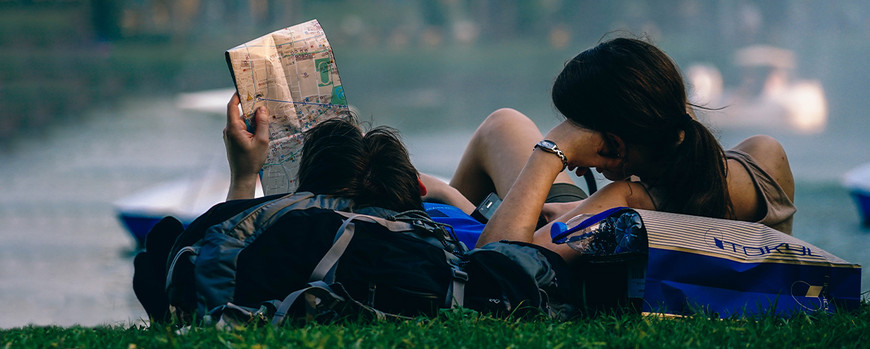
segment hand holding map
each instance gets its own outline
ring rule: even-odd
[[[298,162],[303,140],[303,132],[324,120],[337,117],[349,117],[349,112],[331,47],[328,42],[326,36],[316,19],[276,31],[233,48],[226,51],[226,57],[240,100],[243,117],[248,122],[259,106],[266,106],[270,112],[269,139],[269,153],[260,175],[265,195],[294,192],[297,186]]]

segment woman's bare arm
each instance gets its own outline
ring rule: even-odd
[[[534,234],[533,243],[547,248],[558,253],[564,259],[569,262],[578,255],[566,245],[553,244],[550,232],[551,227],[554,222],[566,222],[577,215],[585,213],[595,214],[614,207],[629,207],[641,209],[653,209],[653,204],[646,192],[639,183],[624,181],[617,181],[605,186],[588,198],[578,202],[576,207],[558,218],[539,229]]]
[[[504,240],[532,242],[546,196],[556,178],[563,172],[564,166],[559,156],[539,149],[535,149],[509,190],[501,205],[487,224],[478,242],[478,246],[495,241]],[[577,126],[566,121],[554,128],[544,138],[553,141],[561,149],[568,160],[567,169],[576,169],[580,173],[591,167],[608,164],[613,161],[600,155],[604,142],[600,134]]]

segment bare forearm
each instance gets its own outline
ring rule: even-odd
[[[226,200],[251,199],[255,197],[257,181],[257,173],[252,175],[240,176],[231,176],[230,186]]]
[[[428,193],[422,198],[427,201],[438,202],[454,206],[458,208],[467,214],[470,214],[474,211],[475,207],[470,201],[455,188],[433,176],[420,173],[421,182],[426,186]]]
[[[503,240],[531,242],[548,192],[557,175],[561,172],[562,166],[561,160],[555,155],[536,150],[532,154],[516,181],[509,191],[501,205],[487,224],[478,242],[478,247],[490,242]]]

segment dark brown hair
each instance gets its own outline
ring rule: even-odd
[[[370,206],[385,208],[399,212],[423,209],[417,171],[410,161],[409,155],[396,130],[382,125],[364,134],[360,128],[352,121],[341,119],[331,119],[321,123],[305,132],[304,143],[300,162],[298,191],[307,191],[317,194],[341,196],[353,199],[356,205],[361,207]]]
[[[567,63],[553,85],[552,96],[555,106],[566,118],[579,125],[604,133],[611,133],[618,136],[627,144],[646,149],[651,158],[652,164],[664,170],[657,178],[640,178],[646,183],[665,195],[657,208],[665,211],[713,217],[730,217],[732,212],[726,179],[726,165],[724,151],[710,131],[687,114],[688,101],[682,77],[674,62],[657,47],[640,40],[625,38],[617,38],[602,43],[581,53]],[[680,132],[685,131],[684,140],[680,142]]]

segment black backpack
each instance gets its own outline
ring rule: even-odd
[[[456,240],[449,228],[434,222],[423,212],[398,213],[378,208],[353,209],[351,200],[307,193],[227,202],[214,207],[184,230],[173,218],[164,219],[148,235],[146,251],[137,256],[133,288],[153,320],[166,321],[174,317],[184,323],[270,321],[278,325],[289,317],[328,321],[347,316],[369,315],[375,318],[432,316],[440,309],[461,306],[498,315],[542,314],[564,318],[573,312],[572,274],[561,258],[550,251],[530,244],[498,242],[470,252]],[[161,248],[167,241],[176,241],[171,249]]]

